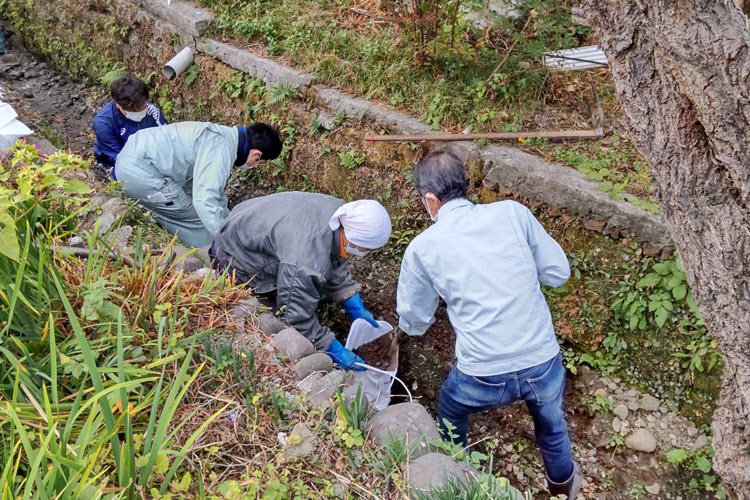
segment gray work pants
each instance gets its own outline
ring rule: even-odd
[[[156,222],[171,234],[176,235],[184,244],[195,247],[209,246],[213,240],[213,236],[205,227],[199,217],[192,203],[192,184],[181,185],[169,178],[158,178],[147,175],[144,169],[118,159],[115,174],[118,181],[120,181],[126,195],[151,212]]]

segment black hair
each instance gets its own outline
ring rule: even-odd
[[[114,101],[127,111],[134,111],[142,107],[145,102],[149,99],[148,90],[145,84],[137,78],[130,76],[126,76],[117,79],[111,84],[110,93]]]
[[[456,155],[446,150],[438,150],[427,154],[417,164],[414,173],[414,185],[422,198],[427,193],[433,193],[443,204],[455,199],[466,198],[468,193],[468,179],[464,165]]]
[[[246,136],[251,149],[259,149],[262,153],[261,159],[266,160],[272,160],[278,158],[281,152],[283,144],[278,130],[274,127],[265,123],[255,122],[246,127]]]

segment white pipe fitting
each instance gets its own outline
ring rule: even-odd
[[[191,47],[186,47],[163,66],[163,75],[168,79],[174,79],[187,69],[194,61],[194,56]]]

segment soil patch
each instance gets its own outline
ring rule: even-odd
[[[393,370],[397,367],[398,357],[398,340],[394,336],[393,332],[378,338],[355,349],[353,352],[363,358],[367,364],[376,368],[387,371]]]

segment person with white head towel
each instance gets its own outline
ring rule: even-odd
[[[284,192],[247,200],[233,208],[208,252],[217,270],[228,269],[238,282],[247,283],[261,300],[279,311],[282,320],[294,327],[314,344],[316,349],[326,352],[341,368],[361,370],[355,363],[363,363],[362,359],[343,347],[332,331],[318,322],[316,312],[321,302],[328,300],[341,303],[353,319],[363,318],[378,327],[373,315],[365,306],[359,293],[360,287],[351,277],[348,260],[352,256],[362,257],[386,244],[391,234],[391,220],[385,208],[375,200],[360,200],[347,203],[335,197],[314,193]]]

